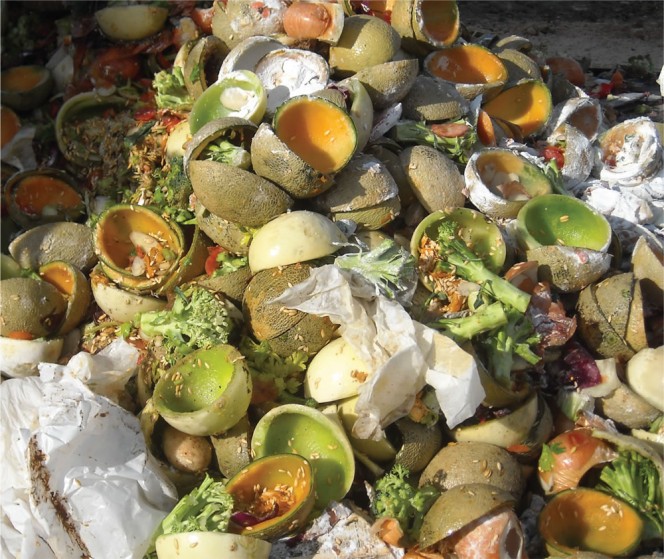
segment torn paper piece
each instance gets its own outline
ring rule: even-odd
[[[433,383],[449,428],[472,416],[485,396],[473,358],[450,361],[439,360],[444,366],[429,361],[434,341],[435,331],[414,321],[400,304],[381,295],[376,295],[372,286],[361,276],[349,270],[342,270],[332,264],[312,269],[310,278],[287,290],[274,301],[286,307],[321,316],[328,316],[332,322],[339,325],[339,333],[372,369],[369,379],[360,389],[355,409],[358,415],[353,431],[355,437],[378,440],[386,426],[407,414],[414,403],[416,394],[425,386],[428,377]],[[444,391],[454,389],[453,395]],[[450,339],[449,344],[457,345]]]

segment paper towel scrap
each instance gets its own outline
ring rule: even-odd
[[[377,294],[373,286],[358,274],[331,264],[312,269],[309,278],[287,290],[273,301],[290,308],[317,315],[328,316],[332,322],[339,325],[339,333],[372,369],[368,379],[361,387],[355,409],[358,416],[352,433],[359,438],[378,440],[387,425],[407,415],[415,401],[416,394],[427,384],[433,387],[448,426],[452,428],[473,415],[485,396],[474,359],[452,340],[430,328],[413,320],[401,304]]]
[[[155,528],[178,501],[176,491],[147,450],[137,417],[108,398],[92,391],[86,384],[98,387],[110,397],[116,396],[119,388],[135,370],[137,352],[128,344],[119,338],[98,355],[82,353],[73,356],[67,365],[40,364],[40,376],[10,379],[0,384],[0,418],[3,464],[0,474],[0,503],[2,510],[0,541],[2,556],[25,559],[57,559],[90,557],[96,559],[141,559]]]

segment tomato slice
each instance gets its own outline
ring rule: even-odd
[[[541,154],[544,159],[548,161],[555,160],[558,169],[562,169],[564,165],[565,161],[564,153],[562,149],[556,146],[547,145],[541,150]]]

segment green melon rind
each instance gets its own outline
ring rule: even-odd
[[[387,62],[393,58],[399,49],[401,42],[401,37],[391,25],[378,17],[361,14],[347,17],[344,22],[344,27],[337,44],[330,47],[329,60],[330,66],[338,76],[346,77],[357,72],[366,67]]]
[[[252,237],[252,231],[242,226],[224,219],[210,212],[197,200],[195,210],[197,222],[200,228],[214,243],[235,254],[247,256]]]
[[[625,339],[630,308],[633,300],[634,292],[634,277],[632,273],[622,273],[610,277],[597,284],[594,294],[600,309],[612,327],[621,338]]]
[[[420,475],[419,482],[420,487],[430,483],[442,491],[448,490],[457,485],[468,483],[482,483],[494,485],[513,495],[516,500],[520,499],[524,489],[524,478],[519,464],[516,458],[504,448],[487,442],[462,442],[455,445],[447,445],[437,452]],[[491,476],[487,477],[486,471],[492,472]]]
[[[216,292],[220,292],[230,299],[232,303],[239,307],[241,305],[244,293],[252,277],[252,274],[249,266],[244,266],[234,271],[223,275],[213,277],[205,276],[197,280],[196,283]]]
[[[595,294],[596,284],[592,284],[580,291],[576,305],[577,331],[587,346],[592,351],[605,358],[613,357],[622,362],[628,361],[635,353],[611,325],[599,306]]]
[[[538,271],[538,279],[549,282],[556,290],[567,293],[577,292],[601,278],[610,268],[611,254],[585,249],[556,245],[549,245],[534,248],[526,251],[527,261],[537,261],[539,266]]]
[[[500,509],[513,507],[515,500],[511,494],[489,484],[471,483],[456,486],[442,493],[434,503],[424,517],[419,536],[419,544],[422,549],[426,548],[461,530],[466,526],[482,517]]]
[[[409,59],[391,61],[362,69],[354,75],[366,89],[376,110],[381,110],[390,107],[403,100],[411,89],[418,75],[419,67],[417,59],[411,58]]]
[[[252,453],[257,457],[285,452],[299,453],[309,460],[314,470],[315,496],[315,510],[322,510],[332,501],[340,501],[350,490],[355,472],[355,462],[351,445],[339,420],[332,418],[319,410],[298,404],[284,404],[273,409],[263,416],[256,425],[251,443]]]

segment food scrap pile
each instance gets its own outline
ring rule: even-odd
[[[477,33],[465,26],[455,0],[217,0],[213,2],[3,2],[1,99],[2,229],[0,296],[0,357],[3,424],[20,425],[3,435],[3,454],[19,482],[3,480],[2,549],[10,557],[103,556],[127,532],[121,557],[156,559],[324,557],[436,559],[661,556],[664,531],[664,172],[661,136],[662,73],[637,61],[599,76],[568,56],[544,55],[525,37]],[[74,447],[70,466],[50,440],[68,441],[72,433],[70,404],[101,410],[84,421],[108,437],[105,450],[95,435]],[[97,496],[111,503],[88,508],[76,491],[109,479],[141,498],[115,499],[111,488]],[[94,531],[100,510],[120,505],[119,531]],[[110,457],[116,435],[130,441],[121,467]]]

